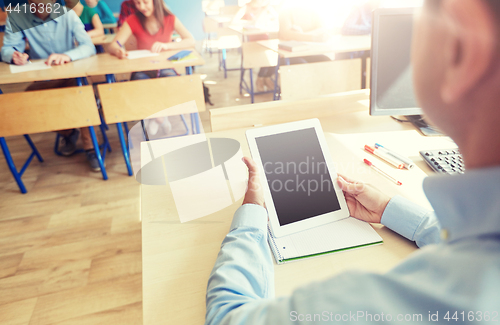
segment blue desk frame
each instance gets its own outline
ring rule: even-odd
[[[40,162],[44,161],[36,147],[29,136],[28,134],[23,135],[33,151],[32,152],[24,164],[20,171],[18,171],[13,160],[8,146],[5,137],[0,137],[0,144],[8,166],[22,194],[27,193],[27,190],[21,178],[29,165],[35,156]],[[102,123],[101,125],[101,130],[103,133],[103,137],[104,141],[103,146],[104,151],[101,157],[100,147],[98,143],[94,128],[93,126],[89,126],[89,129],[92,141],[101,170],[103,180],[108,180],[107,172],[104,165],[104,160],[106,149],[112,151],[108,141]],[[82,78],[76,78],[78,86],[82,86]],[[56,141],[56,146],[55,151],[57,152],[58,141]],[[84,83],[88,85],[86,78],[84,78]],[[3,93],[0,88],[0,94],[4,94]],[[59,135],[55,138],[58,139]]]

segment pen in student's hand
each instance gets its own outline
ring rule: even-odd
[[[16,48],[16,47],[13,47],[14,50],[20,53],[23,53]],[[30,63],[33,63],[29,60],[26,60]]]
[[[124,47],[118,40],[116,41],[117,43],[120,47],[120,48],[124,48]]]
[[[376,143],[374,148],[381,149],[386,153],[396,158],[404,163],[406,168],[410,169],[414,167],[414,164],[412,160],[390,149],[385,147],[378,143]]]
[[[364,163],[371,167],[380,174],[384,176],[390,180],[397,185],[401,187],[402,183],[379,168],[377,166],[373,165],[373,163],[366,159],[364,159]]]

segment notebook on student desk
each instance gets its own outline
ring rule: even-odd
[[[297,260],[353,249],[382,244],[383,240],[371,226],[370,224],[351,217],[345,219],[283,237],[274,237],[268,224],[268,240],[277,264],[281,264]]]

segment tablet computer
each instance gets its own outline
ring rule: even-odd
[[[275,237],[281,237],[350,217],[343,193],[336,182],[337,174],[320,123],[318,119],[307,120],[247,130],[246,135],[251,155],[259,167],[262,186],[272,232]]]

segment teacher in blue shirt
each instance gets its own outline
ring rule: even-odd
[[[273,263],[266,239],[267,214],[258,184],[256,165],[246,158],[250,174],[249,187],[242,206],[236,212],[229,233],[223,243],[208,283],[206,324],[323,324],[340,323],[362,324],[371,323],[465,323],[500,322],[500,71],[500,0],[427,0],[416,22],[412,58],[416,95],[427,117],[458,144],[467,168],[465,175],[428,177],[424,182],[424,190],[435,211],[428,211],[399,196],[391,198],[372,187],[341,176],[338,181],[344,191],[351,215],[362,220],[381,223],[416,243],[421,249],[386,274],[352,271],[296,290],[290,297],[274,299]]]

